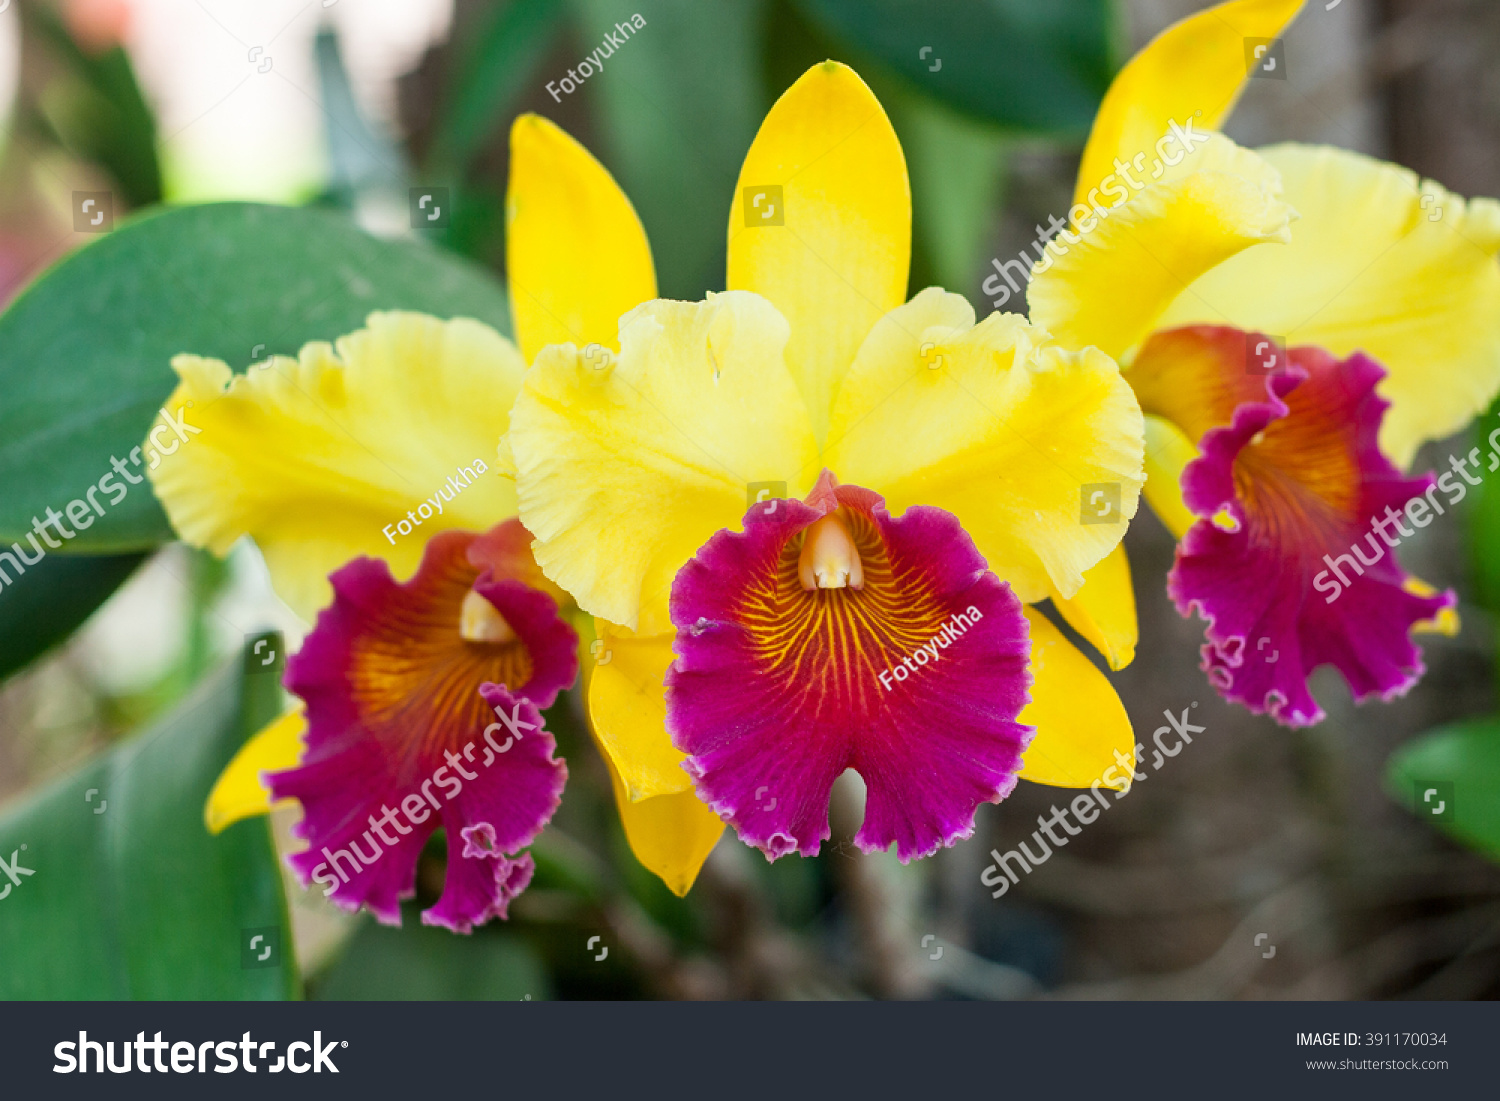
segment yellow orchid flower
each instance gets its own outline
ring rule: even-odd
[[[1420,653],[1409,637],[1412,629],[1455,629],[1453,598],[1404,573],[1394,559],[1397,544],[1463,498],[1477,450],[1438,480],[1402,477],[1420,444],[1458,430],[1494,398],[1500,383],[1500,203],[1462,199],[1404,169],[1332,147],[1283,144],[1222,165],[1251,191],[1274,170],[1282,198],[1299,212],[1289,242],[1241,250],[1184,284],[1163,255],[1133,235],[1134,209],[1169,200],[1140,169],[1187,129],[1207,157],[1230,144],[1218,132],[1256,63],[1252,44],[1276,39],[1301,8],[1301,0],[1230,0],[1185,19],[1159,35],[1118,74],[1104,100],[1082,159],[1071,220],[1098,217],[1100,228],[1048,247],[1027,292],[1031,319],[1067,344],[1093,344],[1118,357],[1147,417],[1146,500],[1181,540],[1168,589],[1184,616],[1196,609],[1208,623],[1203,667],[1224,696],[1293,726],[1322,718],[1306,679],[1321,664],[1337,666],[1358,698],[1400,695],[1421,675]],[[1146,287],[1110,297],[1107,286],[1144,270]],[[1130,201],[1116,208],[1105,200],[1125,179]],[[1174,288],[1168,296],[1150,291],[1157,278]]]
[[[857,843],[912,859],[970,833],[976,804],[1001,799],[1019,777],[1066,786],[1128,786],[1135,752],[1129,720],[1108,681],[1028,604],[1047,598],[1118,666],[1134,651],[1134,606],[1118,542],[1136,505],[1144,432],[1138,409],[1111,356],[1008,314],[977,320],[965,299],[931,287],[904,304],[910,249],[910,198],[903,153],[880,104],[850,68],[829,61],[810,70],[772,107],[747,155],[731,205],[727,291],[697,303],[646,300],[617,320],[586,310],[608,274],[619,270],[638,294],[649,249],[622,196],[580,151],[571,161],[555,151],[570,140],[539,118],[517,123],[509,213],[511,294],[539,308],[516,320],[522,349],[540,348],[515,406],[504,452],[513,460],[520,511],[541,569],[598,619],[603,655],[588,684],[589,714],[628,808],[699,796],[767,855],[815,851],[826,836],[828,787],[847,766],[860,771],[870,795]],[[1174,278],[1130,277],[1124,291],[1168,303],[1189,282],[1248,244],[1286,238],[1290,211],[1278,197],[1274,171],[1222,140],[1169,175],[1167,196],[1133,214],[1128,240],[1170,258]],[[639,824],[633,840],[690,881],[706,851],[674,825]],[[556,244],[557,193],[571,196],[574,249]],[[529,163],[534,145],[551,151],[548,175]],[[620,262],[594,243],[626,243]]]

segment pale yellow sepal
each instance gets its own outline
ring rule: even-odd
[[[1456,607],[1448,607],[1441,610],[1435,617],[1415,623],[1411,629],[1417,634],[1430,633],[1453,637],[1457,636],[1461,629],[1461,620]],[[1430,584],[1412,575],[1408,575],[1403,582],[1404,591],[1420,597],[1430,597],[1438,595],[1439,590]]]
[[[1028,603],[1057,592],[1070,598],[1083,583],[1083,574],[1116,547],[1136,509],[1142,474],[1142,417],[1134,396],[1112,359],[1095,349],[1067,351],[1017,315],[993,314],[977,324],[965,298],[931,287],[881,320],[863,345],[837,399],[825,463],[843,481],[878,489],[895,515],[914,505],[936,506],[955,514],[994,573]],[[1109,506],[1108,523],[1083,523],[1084,487],[1095,487]]]
[[[1115,158],[1127,164],[1143,153],[1147,159],[1159,156],[1156,143],[1170,132],[1171,121],[1185,127],[1190,121],[1200,130],[1216,130],[1231,110],[1247,80],[1254,57],[1253,39],[1276,39],[1302,6],[1302,0],[1230,0],[1185,18],[1162,32],[1123,67],[1111,84],[1097,114],[1082,158],[1074,202],[1085,204],[1087,193],[1116,171]]]
[[[1062,787],[1087,788],[1097,781],[1104,787],[1122,790],[1129,786],[1129,766],[1134,760],[1134,735],[1126,710],[1107,678],[1038,611],[1024,607],[1031,633],[1031,701],[1022,711],[1017,721],[1037,727],[1036,735],[1024,755],[1020,778],[1034,782]],[[1128,766],[1118,767],[1117,751]]]
[[[297,765],[303,748],[302,737],[307,727],[304,709],[298,706],[267,725],[244,744],[217,779],[204,808],[204,823],[211,834],[217,834],[237,821],[268,813],[273,809],[270,793],[261,780],[262,772],[289,769]],[[295,800],[285,800],[275,806],[295,804]]]
[[[638,638],[625,629],[596,618],[597,642],[587,692],[588,711],[597,742],[617,772],[631,802],[690,789],[692,781],[681,765],[684,755],[673,746],[666,729],[665,674],[674,657],[672,633]]]
[[[414,573],[428,537],[446,529],[486,530],[516,513],[514,486],[493,471],[497,442],[508,426],[508,412],[525,370],[515,346],[486,325],[465,318],[446,321],[413,312],[371,313],[365,328],[329,344],[309,343],[296,359],[278,356],[237,376],[221,361],[180,354],[171,364],[182,380],[167,406],[190,426],[189,440],[148,474],[175,530],[184,541],[223,556],[241,536],[250,535],[263,553],[277,594],[310,623],[332,597],[327,575],[359,555],[383,558],[400,581]]]
[[[1084,584],[1070,600],[1053,591],[1052,601],[1064,620],[1100,652],[1114,671],[1124,668],[1133,660],[1138,639],[1138,624],[1130,569],[1123,542],[1084,575]]]
[[[1145,463],[1146,479],[1143,494],[1152,510],[1176,538],[1180,539],[1198,519],[1183,501],[1180,483],[1182,472],[1199,454],[1196,446],[1183,431],[1170,421],[1151,413],[1144,416],[1146,447]]]
[[[635,857],[677,896],[682,897],[687,894],[723,832],[726,824],[704,804],[692,790],[634,801],[629,798],[617,772],[606,755],[616,801],[626,838]]]
[[[771,108],[745,158],[733,198],[728,230],[727,288],[757,292],[773,302],[791,325],[785,360],[806,402],[818,439],[825,437],[832,398],[863,340],[879,318],[905,300],[910,256],[911,198],[903,151],[881,104],[851,68],[829,60],[808,70]]]
[[[1331,147],[1280,145],[1258,151],[1280,174],[1284,199],[1300,213],[1287,246],[1248,249],[1198,278],[1158,321],[1159,329],[1192,324],[1230,325],[1266,333],[1289,346],[1316,345],[1340,357],[1362,350],[1388,372],[1377,391],[1392,403],[1381,424],[1380,447],[1398,466],[1407,467],[1421,443],[1453,434],[1487,406],[1500,388],[1500,202],[1483,198],[1466,201],[1404,168]]]
[[[571,342],[581,348],[593,343],[617,350],[617,319],[633,307],[656,296],[654,269],[647,236],[630,202],[604,167],[579,143],[546,118],[523,113],[512,126],[510,177],[506,198],[507,282],[517,340],[526,362],[531,364],[544,344]]]
[[[752,483],[785,482],[792,497],[806,495],[819,471],[814,441],[804,406],[782,359],[787,322],[765,298],[735,290],[698,303],[655,300],[632,311],[620,321],[622,350],[595,363],[571,345],[551,345],[538,357],[512,413],[510,443],[515,459],[522,521],[538,540],[533,549],[539,566],[587,611],[646,635],[670,631],[667,602],[676,573],[718,529],[739,529]]]

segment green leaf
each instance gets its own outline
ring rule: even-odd
[[[227,202],[147,214],[64,259],[17,299],[0,319],[0,482],[0,545],[21,538],[48,509],[62,510],[110,472],[113,459],[126,463],[176,383],[168,361],[181,351],[216,356],[238,368],[274,353],[294,354],[308,340],[330,340],[360,327],[371,310],[393,308],[421,310],[443,317],[470,316],[509,331],[504,290],[490,274],[422,242],[377,240],[332,212]],[[172,537],[165,516],[144,482],[65,544],[69,552],[120,552],[149,548]]]
[[[823,31],[863,57],[878,62],[920,90],[961,111],[1015,131],[1084,138],[1117,64],[1118,17],[1112,0],[961,0],[797,0],[797,7]]]
[[[1500,716],[1486,716],[1436,728],[1400,748],[1387,763],[1386,786],[1393,799],[1425,821],[1493,859],[1500,860]]]
[[[758,66],[761,4],[756,0],[665,0],[646,9],[647,26],[633,31],[574,94],[595,97],[603,123],[603,148],[593,150],[614,174],[635,206],[650,239],[661,296],[694,300],[724,285],[726,230],[741,163],[760,122],[762,82]],[[602,46],[616,24],[627,25],[638,9],[631,0],[574,0],[583,39],[580,60]]]
[[[33,874],[0,875],[0,935],[0,999],[277,999],[295,997],[298,983],[279,867],[265,819],[248,820],[213,838],[203,825],[203,806],[213,782],[241,744],[280,709],[280,687],[275,673],[242,674],[245,659],[238,659],[206,682],[167,718],[0,816],[0,856],[10,865],[12,855]],[[279,950],[262,966],[249,966],[274,939]],[[244,952],[256,932],[264,937],[253,954]]]
[[[113,556],[72,556],[50,555],[15,576],[8,559],[0,562],[0,572],[11,578],[0,593],[0,680],[23,667],[69,635],[112,595],[143,559],[142,553]]]
[[[113,176],[128,207],[142,207],[162,200],[162,179],[156,151],[157,132],[154,118],[138,84],[126,52],[118,46],[93,55],[81,49],[53,11],[46,5],[22,5],[26,31],[44,40],[68,69],[69,76],[48,85],[43,97],[43,108],[58,137],[75,155],[100,165]]]
[[[551,997],[551,984],[541,960],[525,941],[507,929],[488,927],[478,930],[471,936],[456,936],[446,929],[422,925],[415,905],[404,906],[403,927],[398,929],[367,922],[357,932],[341,958],[335,963],[316,991],[318,1000],[362,1001],[421,1000],[545,1000]]]
[[[977,123],[923,97],[906,94],[887,95],[877,85],[905,151],[912,189],[914,258],[910,294],[935,284],[957,293],[974,292],[992,233],[992,220],[998,215],[1005,165],[1005,141],[995,127]]]

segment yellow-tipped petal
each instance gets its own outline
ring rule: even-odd
[[[622,352],[596,365],[571,346],[551,346],[540,355],[513,410],[510,440],[523,521],[538,541],[533,549],[543,570],[589,612],[647,635],[670,631],[666,605],[675,573],[719,528],[739,529],[751,482],[785,482],[794,497],[806,493],[818,473],[815,448],[805,409],[782,359],[787,323],[763,297],[733,290],[698,304],[656,300],[621,318]]]
[[[1084,584],[1070,600],[1053,591],[1052,602],[1066,622],[1099,650],[1113,670],[1119,670],[1130,664],[1134,657],[1138,636],[1135,600],[1129,563],[1122,543],[1085,574]]]
[[[1163,418],[1149,413],[1144,416],[1146,447],[1145,467],[1146,481],[1143,492],[1151,509],[1176,538],[1180,539],[1198,519],[1183,501],[1180,480],[1184,468],[1199,455],[1192,440],[1178,426]]]
[[[1087,203],[1086,194],[1115,172],[1115,159],[1130,163],[1139,153],[1154,157],[1156,142],[1169,132],[1171,121],[1185,127],[1190,121],[1200,130],[1216,130],[1232,108],[1247,78],[1247,38],[1277,38],[1302,6],[1302,0],[1230,0],[1181,20],[1157,36],[1116,75],[1099,109],[1081,163],[1074,203]]]
[[[667,732],[664,676],[674,657],[671,634],[642,637],[602,620],[595,620],[599,643],[588,688],[588,711],[597,742],[623,782],[629,799],[633,801],[690,790],[692,781],[681,765],[684,755],[674,747]]]
[[[1416,623],[1412,629],[1415,633],[1432,633],[1452,637],[1457,636],[1461,629],[1461,619],[1455,606],[1442,609],[1434,618]],[[1407,592],[1420,597],[1430,597],[1438,595],[1438,590],[1430,584],[1412,575],[1408,575],[1403,582],[1403,589]]]
[[[307,726],[304,710],[299,706],[270,723],[244,744],[217,779],[204,808],[205,825],[211,834],[217,834],[237,821],[267,813],[273,808],[270,793],[260,780],[262,772],[288,769],[297,766],[303,746],[301,740]],[[284,800],[280,805],[291,804],[295,800]]]
[[[1500,386],[1500,204],[1488,198],[1467,201],[1401,167],[1330,147],[1283,145],[1259,151],[1281,174],[1285,198],[1301,215],[1286,247],[1249,249],[1199,278],[1160,319],[1160,328],[1199,323],[1226,324],[1267,333],[1292,346],[1313,344],[1341,357],[1358,350],[1372,356],[1389,374],[1377,390],[1392,403],[1381,424],[1380,448],[1400,466],[1408,466],[1421,442],[1453,434],[1490,403]]]
[[[1142,418],[1135,397],[1111,359],[1093,348],[1074,353],[1044,342],[1046,335],[1015,315],[993,314],[976,326],[967,301],[932,287],[883,319],[863,346],[839,394],[825,463],[841,480],[878,490],[896,515],[915,505],[937,506],[955,514],[995,573],[1029,603],[1056,592],[1071,598],[1083,583],[1083,573],[1114,549],[1135,512],[1142,475]],[[1096,491],[1099,514],[1084,515],[1083,504]]]
[[[785,360],[802,393],[819,440],[825,435],[832,398],[862,341],[880,317],[904,301],[910,261],[911,199],[903,152],[882,106],[858,76],[846,66],[829,60],[810,69],[771,107],[744,161],[733,200],[728,231],[727,288],[758,292],[771,300],[791,324]],[[773,205],[776,213],[761,217]]]
[[[518,116],[511,130],[510,176],[506,199],[507,281],[515,330],[524,360],[531,364],[542,347],[550,343],[598,344],[617,350],[617,323],[622,314],[657,295],[649,242],[632,205],[604,167],[580,144],[549,120],[530,113]]]
[[[1216,134],[1197,153],[1118,207],[1111,207],[1089,227],[1080,222],[1081,235],[1049,244],[1046,258],[1037,265],[1026,295],[1031,319],[1067,348],[1093,345],[1124,362],[1174,300],[1198,278],[1238,252],[1264,242],[1287,242],[1294,211],[1282,200],[1277,175],[1263,160]]]
[[[690,790],[631,802],[618,774],[606,755],[616,801],[627,840],[637,859],[680,898],[687,894],[723,832],[725,824]]]
[[[263,551],[277,594],[309,622],[332,597],[326,576],[360,554],[384,558],[403,581],[416,570],[427,537],[451,527],[483,532],[516,512],[514,486],[493,473],[496,442],[507,429],[509,409],[525,369],[509,341],[480,322],[396,312],[371,314],[365,328],[336,342],[307,344],[296,359],[282,356],[235,376],[224,362],[183,354],[172,361],[181,381],[167,407],[197,432],[148,474],[176,531],[187,542],[224,556],[239,537],[249,534]]]
[[[1031,630],[1031,700],[1016,721],[1037,727],[1036,735],[1024,755],[1020,778],[1060,787],[1087,788],[1097,781],[1104,787],[1122,790],[1129,786],[1129,769],[1119,767],[1116,752],[1128,763],[1133,762],[1135,737],[1127,714],[1109,680],[1038,611],[1023,608]]]

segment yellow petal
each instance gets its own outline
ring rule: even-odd
[[[1488,405],[1500,387],[1500,204],[1488,198],[1465,201],[1403,168],[1329,147],[1282,145],[1260,151],[1282,176],[1285,198],[1300,214],[1287,247],[1249,249],[1197,280],[1160,319],[1161,328],[1205,322],[1261,331],[1293,345],[1317,345],[1340,357],[1360,349],[1378,361],[1390,373],[1377,390],[1393,404],[1381,424],[1380,447],[1399,465],[1406,467],[1422,442],[1452,434]]]
[[[1053,591],[1052,600],[1064,620],[1097,648],[1114,670],[1122,669],[1133,660],[1138,639],[1136,608],[1129,563],[1122,543],[1095,566],[1086,572],[1084,584],[1070,600]]]
[[[1086,203],[1086,193],[1115,172],[1115,157],[1127,163],[1141,153],[1151,155],[1172,121],[1184,126],[1191,120],[1199,130],[1216,130],[1232,108],[1247,78],[1247,38],[1277,38],[1299,9],[1303,0],[1231,0],[1183,19],[1158,35],[1116,75],[1098,111],[1080,166],[1075,203]]]
[[[1036,726],[1037,733],[1024,755],[1020,778],[1059,787],[1087,788],[1098,780],[1104,788],[1121,789],[1128,787],[1135,740],[1128,716],[1109,680],[1038,611],[1023,608],[1031,630],[1031,701],[1022,711],[1017,722]],[[1125,768],[1118,767],[1117,753],[1128,763]]]
[[[727,288],[757,292],[772,300],[791,325],[786,361],[804,398],[819,440],[824,437],[833,394],[861,343],[878,319],[905,299],[910,257],[911,197],[902,149],[879,101],[848,66],[829,60],[809,70],[773,105],[748,153],[739,177],[729,221]],[[760,217],[772,204],[778,208],[768,219]]]
[[[263,551],[277,594],[308,621],[332,598],[326,575],[360,554],[384,558],[403,581],[416,570],[426,539],[443,529],[485,530],[516,513],[514,487],[493,472],[497,441],[507,428],[509,408],[525,369],[514,346],[490,328],[470,319],[442,320],[414,313],[371,313],[366,328],[329,344],[309,343],[296,359],[282,356],[235,376],[224,362],[183,354],[172,361],[181,381],[168,406],[198,430],[174,453],[163,458],[149,475],[175,529],[185,541],[223,556],[240,536],[249,534]]]
[[[1116,547],[1136,507],[1142,475],[1142,420],[1134,396],[1111,359],[1093,348],[1073,353],[1043,342],[1046,336],[1015,315],[992,314],[977,326],[964,298],[931,287],[881,321],[861,349],[837,399],[826,461],[840,480],[881,492],[896,515],[915,505],[932,505],[954,513],[998,577],[1008,582],[1024,602],[1035,602],[1056,591],[1069,598],[1083,585],[1083,573]],[[1104,522],[1086,522],[1082,505],[1095,492]]]
[[[597,742],[624,784],[629,799],[633,801],[690,790],[692,781],[681,765],[684,755],[674,747],[667,732],[664,676],[674,657],[671,634],[637,637],[621,627],[599,620],[594,621],[600,645],[593,661],[588,691],[588,712]]]
[[[1037,265],[1026,295],[1031,319],[1067,347],[1094,345],[1123,362],[1155,325],[1159,317],[1196,279],[1239,251],[1263,242],[1286,242],[1294,212],[1278,195],[1280,188],[1275,171],[1253,154],[1217,134],[1193,155],[1120,206],[1100,208],[1107,214],[1089,226],[1085,217],[1075,240],[1050,243],[1046,257]]]
[[[1178,426],[1163,418],[1149,413],[1144,416],[1146,447],[1145,467],[1147,479],[1143,491],[1152,511],[1179,540],[1198,519],[1183,501],[1180,480],[1184,468],[1199,455],[1192,440]]]
[[[630,202],[604,167],[579,143],[546,118],[523,113],[512,126],[510,172],[506,203],[507,281],[515,330],[524,360],[530,364],[544,344],[570,342],[582,347],[595,343],[617,350],[617,320],[633,307],[656,296],[654,268],[646,234]]]
[[[550,346],[537,359],[513,411],[510,439],[523,521],[537,539],[534,549],[540,567],[589,612],[649,636],[671,629],[666,610],[672,579],[680,568],[719,528],[739,529],[751,483],[782,482],[798,497],[808,492],[818,473],[815,446],[805,410],[782,359],[787,323],[765,298],[733,290],[698,304],[655,300],[621,318],[622,353],[594,364],[570,345]]]
[[[627,840],[637,859],[679,897],[686,895],[723,832],[725,823],[699,800],[692,790],[634,801],[630,800],[618,774],[606,755],[616,801]]]
[[[273,807],[269,791],[260,780],[261,772],[293,768],[297,765],[303,748],[301,740],[307,725],[303,708],[298,706],[270,723],[244,744],[217,779],[204,808],[205,825],[211,834],[217,834],[239,820],[268,813]],[[285,800],[277,806],[291,804],[296,800]]]
[[[1461,630],[1461,621],[1456,607],[1448,607],[1439,611],[1435,617],[1414,624],[1412,630],[1416,633],[1433,633],[1455,638]],[[1420,597],[1431,597],[1438,594],[1438,590],[1430,584],[1412,575],[1408,575],[1403,582],[1403,589],[1407,592]]]

